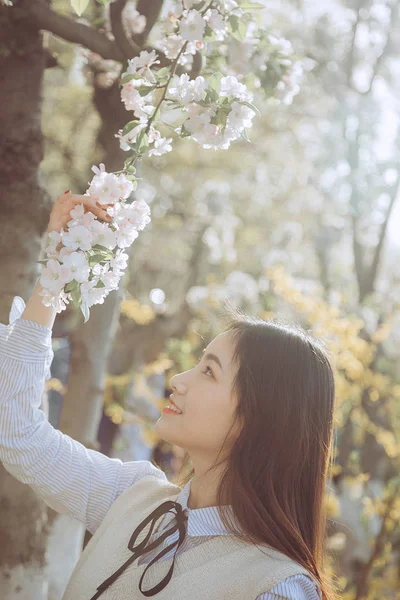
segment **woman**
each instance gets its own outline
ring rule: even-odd
[[[31,487],[55,510],[81,520],[93,536],[80,557],[62,600],[125,600],[155,595],[162,600],[244,600],[331,600],[334,596],[323,570],[324,494],[332,440],[334,401],[334,378],[326,347],[298,326],[259,320],[232,313],[229,326],[208,345],[196,367],[171,378],[171,402],[177,409],[164,412],[154,426],[160,438],[185,449],[194,470],[178,483],[169,482],[164,473],[149,461],[121,462],[89,449],[52,427],[39,407],[45,379],[50,377],[49,368],[52,360],[51,335],[56,311],[42,304],[38,284],[26,306],[20,298],[14,298],[9,325],[0,327],[0,458],[8,472]],[[79,202],[104,221],[107,213],[89,197],[65,193],[53,205],[48,231],[59,231],[70,220],[69,212]]]

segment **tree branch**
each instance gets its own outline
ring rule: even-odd
[[[381,53],[377,58],[375,62],[375,66],[373,74],[371,78],[370,83],[367,90],[362,94],[366,96],[371,93],[374,81],[379,73],[387,53],[391,46],[392,36],[396,31],[395,27],[398,16],[398,10],[394,10],[391,6],[390,8],[390,20],[387,33],[386,40]]]
[[[198,51],[193,57],[192,68],[190,74],[190,78],[193,79],[200,75],[203,65],[203,58],[202,53]]]
[[[22,6],[27,13],[33,25],[39,29],[49,31],[67,41],[81,45],[98,54],[103,58],[107,60],[114,60],[120,62],[126,62],[127,57],[121,49],[116,40],[111,40],[104,35],[93,28],[58,14],[39,0],[22,0]],[[123,44],[124,49],[128,50],[126,43],[129,43],[129,58],[133,58],[139,54],[141,50],[145,50],[152,51],[153,47],[139,47],[136,42],[130,42],[123,33],[123,36],[126,41],[118,42]],[[159,68],[171,65],[171,60],[167,59],[164,53],[157,49],[157,52],[160,62]],[[122,40],[122,36],[119,31],[118,25],[114,21],[114,27],[117,27],[118,40]],[[175,71],[180,75],[180,68]],[[123,31],[122,24],[119,26]]]
[[[138,0],[136,6],[136,10],[142,15],[146,17],[146,26],[143,32],[139,34],[134,35],[133,39],[136,44],[141,47],[143,46],[160,15],[163,3],[163,0]]]
[[[345,62],[345,73],[348,87],[352,88],[352,83],[351,83],[353,72],[355,53],[355,41],[358,28],[361,19],[360,12],[363,6],[358,6],[356,21],[353,28],[350,49],[349,53]]]
[[[358,216],[354,214],[351,214],[350,219],[351,219],[352,237],[353,254],[354,260],[355,271],[358,287],[358,297],[360,304],[363,296],[363,292],[364,270],[363,249],[362,245],[358,242],[357,235],[358,220]]]
[[[122,13],[127,1],[128,0],[116,0],[109,5],[110,11],[110,21],[113,35],[118,46],[126,59],[132,58],[140,54],[141,49],[133,40],[129,40],[125,33],[125,31],[122,22]]]
[[[365,565],[363,569],[357,585],[355,600],[361,600],[367,597],[367,584],[369,576],[375,563],[383,552],[385,539],[387,534],[387,522],[390,516],[391,511],[396,501],[398,490],[394,489],[393,493],[388,498],[384,513],[382,516],[382,521],[380,530],[375,540],[374,548],[368,561]]]
[[[63,16],[50,9],[48,5],[38,0],[23,0],[23,8],[27,11],[32,24],[38,28],[48,31],[70,42],[80,44],[98,54],[105,59],[113,60],[123,62],[126,58],[115,41],[109,39],[103,34],[88,26]]]
[[[392,214],[395,202],[398,197],[400,186],[400,179],[392,192],[390,203],[383,223],[380,231],[378,243],[376,247],[371,265],[365,282],[363,288],[363,297],[369,293],[373,292],[374,288],[380,260],[383,249],[385,239],[389,221]]]

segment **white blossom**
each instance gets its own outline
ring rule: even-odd
[[[90,250],[92,246],[92,241],[93,237],[91,231],[85,227],[78,225],[71,228],[63,236],[63,244],[68,248],[72,250]]]
[[[216,35],[216,40],[223,41],[227,35],[226,22],[224,18],[220,13],[220,12],[215,9],[209,9],[204,17],[207,21],[209,26],[213,30]]]
[[[92,170],[97,169],[97,172],[90,185],[87,193],[91,196],[96,197],[101,204],[113,204],[122,198],[127,199],[133,190],[133,184],[123,176],[122,178],[112,173],[105,173],[98,170],[97,167],[93,167]]]
[[[114,273],[118,274],[116,275],[121,275],[122,273],[126,268],[127,267],[128,255],[122,251],[119,250],[116,255],[115,257],[110,260],[110,266]]]
[[[39,292],[40,297],[42,295],[42,303],[46,306],[55,308],[56,312],[59,313],[66,309],[66,306],[69,302],[68,295],[61,291],[55,294],[50,293],[48,290],[44,289]]]
[[[156,140],[155,139],[154,146],[150,151],[149,149],[148,155],[151,156],[153,155],[160,156],[168,152],[172,151],[172,145],[171,147],[172,138],[160,138]]]
[[[116,233],[105,223],[101,223],[97,219],[93,225],[92,232],[93,239],[92,240],[92,245],[101,245],[111,250],[115,248],[116,244]]]
[[[103,304],[107,291],[105,288],[96,288],[97,281],[93,280],[85,282],[80,285],[80,291],[82,300],[86,302],[87,306],[90,307],[95,304]]]
[[[184,41],[180,35],[173,34],[168,36],[162,40],[158,43],[158,47],[165,55],[168,59],[175,60],[177,57],[183,45]]]
[[[196,10],[188,10],[184,17],[180,20],[180,34],[183,39],[189,41],[202,41],[206,24],[205,20],[200,13]]]
[[[232,76],[228,76],[221,79],[220,90],[220,96],[224,97],[227,96],[232,96],[237,99],[241,100],[250,101],[253,99],[253,94],[247,90],[246,86],[238,81],[236,77]]]
[[[116,233],[117,244],[119,248],[125,248],[129,247],[138,236],[138,231],[133,227],[129,224],[123,223],[119,229]]]
[[[48,260],[45,268],[43,269],[39,280],[42,287],[47,289],[51,294],[55,295],[59,294],[70,277],[70,272],[69,268],[63,265],[58,261],[54,259]]]
[[[63,265],[68,268],[70,273],[68,279],[65,279],[66,284],[67,283],[74,280],[81,283],[88,279],[90,270],[89,264],[84,253],[80,252],[73,252],[64,258]]]

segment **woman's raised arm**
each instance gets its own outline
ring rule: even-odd
[[[7,470],[20,481],[31,486],[46,503],[58,512],[68,514],[84,523],[91,534],[95,531],[111,505],[122,492],[145,476],[151,474],[166,479],[166,475],[149,461],[135,461],[125,462],[107,457],[96,451],[87,448],[51,425],[40,408],[45,381],[50,378],[50,367],[53,357],[50,328],[33,320],[23,319],[20,315],[26,304],[21,297],[15,297],[12,306],[9,325],[0,324],[0,459]]]
[[[145,476],[151,474],[166,479],[164,472],[156,467],[149,461],[132,461],[123,463],[120,459],[112,459],[86,447],[53,427],[40,408],[45,381],[50,378],[50,366],[54,356],[51,341],[56,312],[54,308],[43,305],[40,293],[42,286],[37,283],[26,305],[23,299],[16,296],[13,301],[8,325],[0,324],[0,459],[6,469],[21,482],[30,485],[46,503],[60,513],[68,514],[84,523],[91,534],[95,531],[111,505],[122,492]],[[100,219],[107,220],[105,208],[97,206],[95,200],[87,196],[73,195],[68,192],[61,195],[54,203],[47,231],[60,231],[70,220],[70,211],[78,204],[84,204],[85,211],[91,211]]]

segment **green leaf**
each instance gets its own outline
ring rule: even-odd
[[[192,134],[188,131],[187,131],[184,125],[184,123],[181,128],[181,132],[180,137],[182,138],[190,136]]]
[[[78,15],[80,17],[88,6],[90,0],[71,0],[71,6],[75,11]]]
[[[232,37],[243,43],[247,30],[247,25],[245,20],[239,18],[233,15],[228,18],[228,22],[230,26],[231,32]]]
[[[251,103],[247,101],[240,101],[240,103],[245,105],[252,109],[257,114],[260,116],[261,114],[257,107]]]
[[[219,96],[218,92],[211,88],[207,90],[207,93],[205,105],[207,105],[211,102],[215,102],[215,103],[219,100]]]
[[[79,287],[72,289],[71,292],[72,300],[75,305],[80,305],[81,301],[81,296]]]
[[[220,89],[220,84],[222,77],[223,79],[223,74],[219,72],[216,72],[211,75],[208,80],[209,86],[208,90],[209,89],[213,90],[218,93],[219,93]]]
[[[102,254],[95,254],[90,257],[88,263],[89,261],[89,266],[92,267],[95,265],[105,261],[106,259],[106,257]]]
[[[243,3],[239,3],[240,8],[244,11],[255,11],[259,10],[260,11],[264,9],[265,9],[265,5],[247,1]]]
[[[122,135],[126,135],[129,132],[141,122],[138,120],[134,120],[129,122],[124,126],[124,127],[122,131]]]
[[[168,67],[163,67],[156,71],[155,72],[156,77],[159,79],[161,79],[169,75],[170,71],[170,68]]]
[[[207,23],[204,31],[203,38],[206,41],[212,41],[216,38],[215,33],[211,27],[210,27]]]
[[[236,16],[233,15],[228,18],[228,22],[230,26],[231,32],[237,31],[238,28],[239,18]]]
[[[99,250],[102,252],[106,253],[108,255],[113,254],[111,250],[107,248],[102,245],[98,244],[95,244],[92,248]]]
[[[121,85],[123,85],[134,79],[137,79],[137,76],[134,74],[128,74],[124,76],[123,76],[120,81]]]
[[[141,137],[138,149],[138,152],[144,153],[148,148],[149,146],[148,140],[148,136],[147,134],[143,134],[142,139]]]
[[[227,122],[227,119],[228,115],[226,110],[220,108],[220,109],[217,110],[216,117],[216,124],[220,125],[223,127],[225,127]]]
[[[145,96],[149,94],[154,88],[155,86],[152,85],[152,86],[143,85],[135,88],[139,93],[141,96]]]
[[[243,129],[243,130],[240,134],[242,138],[246,140],[247,142],[251,143],[251,141],[248,137],[247,134],[246,129]]]
[[[76,280],[72,280],[72,281],[66,284],[64,290],[65,288],[65,292],[71,292],[74,290],[78,290],[79,288],[79,284]]]
[[[85,302],[82,302],[81,306],[80,306],[82,313],[84,317],[84,323],[85,323],[89,320],[90,314],[89,308]]]
[[[247,27],[245,23],[243,21],[239,21],[238,28],[235,32],[232,32],[232,36],[240,42],[243,43],[246,36],[247,31]]]

